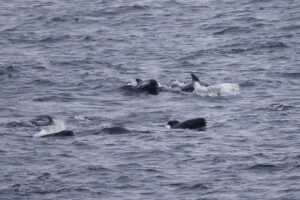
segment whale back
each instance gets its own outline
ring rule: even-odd
[[[194,90],[194,84],[196,83],[193,82],[191,82],[186,85],[182,87],[181,88],[182,91],[187,92],[193,92]]]
[[[182,122],[175,126],[175,128],[180,128],[187,129],[185,128],[191,129],[195,129],[202,128],[206,126],[206,120],[203,118],[197,118],[193,119]]]
[[[166,124],[168,125],[172,128],[173,128],[180,123],[178,122],[180,121],[172,120],[174,121],[170,121]]]
[[[158,83],[155,79],[151,79],[149,80],[144,81],[140,82],[137,86],[137,89],[141,91],[146,92],[149,94],[151,94],[155,95],[159,93]]]
[[[70,130],[65,130],[58,132],[54,133],[41,136],[42,137],[61,137],[70,136],[74,136],[74,132]]]

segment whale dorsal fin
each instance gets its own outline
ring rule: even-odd
[[[200,82],[199,78],[195,75],[193,74],[191,74],[192,80],[194,82]]]
[[[136,80],[137,84],[143,83],[142,82],[142,80],[137,78]]]

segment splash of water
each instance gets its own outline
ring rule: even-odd
[[[59,132],[66,129],[65,126],[65,122],[63,120],[55,119],[54,122],[55,123],[51,126],[43,127],[43,129],[39,131],[39,132],[33,135],[33,137],[41,137],[47,135],[53,134],[54,133]]]
[[[234,83],[223,83],[215,85],[208,86],[206,87],[197,82],[194,83],[195,90],[192,92],[194,93],[201,96],[209,96],[213,97],[222,96],[232,96],[240,94],[240,89],[238,84]],[[176,80],[172,82],[170,86],[165,85],[161,86],[166,90],[173,91],[181,91],[180,87],[181,88],[186,85],[186,84],[187,83]]]
[[[137,86],[137,81],[135,80],[131,80],[128,84],[127,82],[127,86],[129,86],[133,87]]]
[[[83,116],[81,115],[76,115],[75,117],[74,115],[74,119],[83,121],[87,119]]]
[[[194,93],[195,93],[202,96],[213,96],[211,97],[220,96],[231,96],[240,94],[240,89],[238,84],[234,83],[223,83],[206,87],[202,86],[199,83],[195,83],[195,89]]]

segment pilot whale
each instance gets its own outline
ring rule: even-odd
[[[65,130],[58,132],[45,135],[41,136],[42,137],[59,137],[70,136],[74,136],[74,132],[70,130]]]
[[[129,85],[127,85],[122,88],[127,89],[134,91],[140,92],[144,92],[148,94],[157,95],[159,92],[158,82],[154,79],[144,80],[144,81],[140,79],[136,79],[136,84],[135,86]]]
[[[196,119],[192,119],[181,122],[177,121],[173,120],[175,121],[169,121],[167,125],[168,125],[172,128],[177,129],[200,129],[205,127],[207,122],[206,123],[206,119],[202,118],[194,118]]]
[[[180,88],[182,90],[180,91],[189,92],[193,92],[195,89],[195,84],[198,83],[202,86],[206,87],[210,86],[207,83],[200,81],[198,77],[196,75],[192,74],[191,73],[192,80],[191,82],[185,85]]]
[[[137,84],[136,88],[138,91],[145,92],[149,94],[156,95],[159,93],[158,83],[155,79],[151,79],[143,81],[140,79],[136,79]]]

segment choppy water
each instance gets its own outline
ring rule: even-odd
[[[140,1],[102,0],[51,0],[46,1],[30,0],[1,0],[0,5],[0,116],[0,199],[207,199],[299,199],[300,195],[300,58],[300,2],[296,0],[247,0],[243,1],[231,0],[171,0],[167,1],[149,0]],[[136,78],[148,79],[154,78],[167,89],[156,96],[144,94],[131,94],[119,88]],[[172,130],[165,127],[169,120],[185,120],[195,117],[205,117],[208,123],[205,131]],[[190,79],[190,73],[194,73],[212,86],[208,88],[197,87],[195,93],[187,93],[171,88],[172,84],[179,85]],[[37,128],[29,122],[38,115],[51,115],[56,123],[49,127]],[[74,130],[76,136],[63,138],[50,138],[32,137],[64,129]],[[23,191],[27,190],[57,190],[49,193]]]

